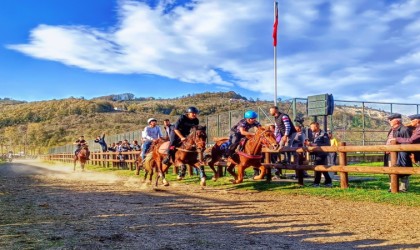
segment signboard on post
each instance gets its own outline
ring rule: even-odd
[[[331,115],[333,114],[334,106],[334,102],[332,94],[319,94],[321,95],[308,96],[307,109],[308,116],[324,116]]]

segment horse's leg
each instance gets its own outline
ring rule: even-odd
[[[76,170],[76,166],[77,160],[74,160],[74,171],[73,169],[74,173]]]
[[[164,164],[160,164],[160,167],[158,168],[161,173],[162,177],[162,181],[164,186],[169,186],[169,182],[166,179],[166,173],[169,167],[169,166]]]
[[[205,172],[204,165],[200,165],[199,163],[196,163],[194,166],[197,170],[199,174],[200,178],[200,186],[206,186],[206,176]]]
[[[207,163],[207,164],[213,172],[214,173],[212,179],[214,181],[216,181],[218,178],[218,174],[215,168],[214,167],[214,163],[211,159],[211,161]]]
[[[184,164],[182,164],[180,168],[179,173],[177,177],[177,180],[183,180],[181,179],[185,178],[187,166]]]
[[[235,179],[232,183],[234,184],[238,184],[243,182],[245,168],[241,163],[239,164],[238,164],[237,168],[238,172],[237,170],[238,173]]]
[[[239,176],[235,173],[234,168],[236,166],[235,164],[232,164],[228,166],[226,170],[233,176],[236,181],[238,177]]]
[[[259,180],[263,179],[265,175],[266,169],[263,165],[261,165],[259,166],[260,172],[260,174],[259,175],[254,177],[254,180]]]
[[[80,163],[81,167],[82,172],[84,172],[84,167],[85,163],[81,161],[81,165]]]

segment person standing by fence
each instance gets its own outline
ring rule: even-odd
[[[105,134],[104,132],[101,136],[97,136],[97,137],[94,141],[94,142],[99,144],[101,146],[102,152],[106,152],[108,150],[107,143],[105,141]]]
[[[410,131],[407,127],[402,125],[402,116],[398,113],[393,113],[388,118],[390,126],[391,127],[388,133],[387,138],[386,145],[390,145],[392,140],[394,140],[399,137],[402,138],[407,138],[407,139],[411,137]],[[397,160],[396,165],[391,167],[412,167],[412,163],[409,152],[397,152]],[[407,191],[404,183],[408,183],[408,175],[399,175],[402,182],[400,186],[400,191]],[[384,166],[391,166],[390,159],[390,154],[385,152],[384,159]],[[389,190],[391,192],[391,182]]]
[[[320,129],[320,126],[318,122],[313,122],[309,125],[313,135],[311,139],[312,141],[305,143],[309,146],[330,146],[330,140],[328,136],[325,132]],[[321,177],[321,173],[323,174],[325,179],[324,186],[327,187],[332,187],[332,180],[328,172],[324,172],[314,171],[315,175],[313,186],[314,187],[319,187],[320,185]],[[315,157],[314,161],[314,165],[327,165],[327,161],[328,153],[324,152],[314,152],[316,153],[312,153]]]
[[[396,143],[405,144],[420,144],[420,114],[415,114],[408,117],[411,119],[411,124],[415,129],[412,133],[411,137],[409,138],[397,137],[394,139],[398,142]],[[400,191],[408,191],[409,186],[409,182],[408,175],[401,177],[401,180]],[[416,161],[416,156],[415,159]]]

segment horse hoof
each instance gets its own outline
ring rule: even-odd
[[[183,180],[183,177],[177,176],[177,180]]]
[[[205,185],[206,187],[206,178],[204,177],[201,178],[200,186],[204,187]]]
[[[147,185],[151,185],[151,181],[149,180],[147,180],[146,183]]]
[[[212,176],[212,181],[217,181],[218,179],[219,178],[213,177]]]
[[[253,180],[259,180],[263,179],[263,178],[259,176],[255,176],[254,178],[253,176]]]
[[[163,181],[163,186],[169,186],[169,185],[168,181],[164,180]]]

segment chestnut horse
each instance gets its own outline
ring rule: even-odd
[[[200,175],[201,183],[200,181],[201,186],[205,186],[206,182],[206,178],[202,161],[198,159],[202,152],[205,150],[207,137],[206,132],[206,126],[195,126],[190,130],[190,134],[186,138],[176,149],[174,165],[180,167],[179,175],[176,179],[181,180],[185,177],[187,164],[196,168]],[[162,163],[167,154],[167,149],[169,146],[169,141],[156,144],[153,150],[153,158],[159,172],[158,177],[163,177],[163,182],[166,186],[165,172],[168,170],[169,166]],[[158,181],[156,180],[156,186]]]
[[[261,164],[262,156],[262,149],[263,145],[271,149],[275,149],[279,146],[273,132],[264,128],[260,127],[256,131],[255,135],[251,136],[246,136],[247,139],[242,147],[242,150],[236,153],[227,160],[230,164],[226,170],[236,179],[232,183],[237,184],[243,182],[244,175],[245,169],[251,166],[255,168],[259,168],[261,171],[259,176],[254,177],[255,180],[263,179],[265,174],[265,167]],[[212,147],[211,152],[211,160],[207,163],[213,171],[214,175],[213,180],[217,180],[218,174],[214,166],[215,163],[220,160],[225,150],[220,149],[222,144],[228,140],[226,139],[221,139]],[[233,170],[236,165],[239,173],[237,175]]]
[[[76,171],[76,164],[79,160],[82,171],[84,171],[84,167],[87,160],[89,154],[89,150],[87,145],[83,145],[81,150],[75,155],[74,160],[74,171]]]

